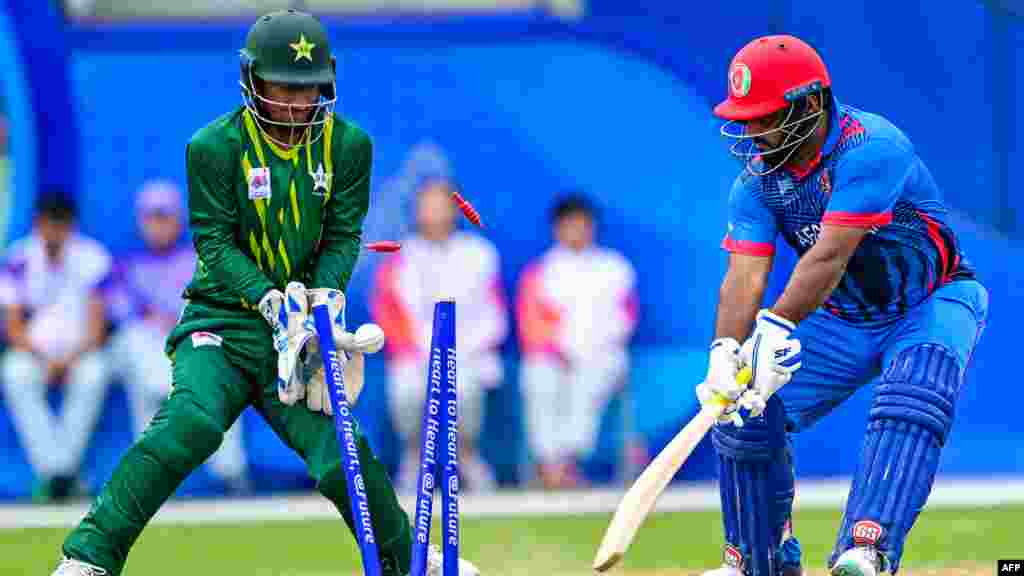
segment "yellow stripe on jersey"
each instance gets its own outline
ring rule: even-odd
[[[252,165],[248,157],[248,151],[243,153],[241,161],[244,176],[248,184],[251,184],[250,176],[252,169]]]
[[[286,150],[282,148],[271,140],[264,139],[263,141],[275,155],[284,160],[291,160],[293,163],[297,161],[297,146],[293,146]]]
[[[306,145],[305,149],[306,153],[307,170],[310,174],[313,172],[312,161],[311,131],[307,131],[306,136]]]
[[[253,199],[253,200],[263,228],[264,234],[266,233],[265,216],[267,200],[263,198]],[[253,168],[248,156],[248,150],[243,155],[241,160],[243,171],[248,184],[251,185],[250,176]]]
[[[290,189],[289,193],[291,201],[291,205],[294,224],[297,231],[300,227],[300,217],[301,219],[298,203],[298,196],[294,179],[290,182]]]
[[[291,276],[291,266],[290,261],[288,257],[286,248],[282,237],[278,244],[278,251],[287,276],[289,279]]]
[[[271,271],[274,271],[276,266],[276,262],[274,254],[266,233],[264,232],[261,245],[267,256],[268,266]]]
[[[261,166],[267,166],[266,160],[261,143],[262,139],[251,113],[247,108],[243,113],[243,118],[245,126],[251,142],[252,142]]]
[[[261,255],[260,248],[253,231],[250,231],[249,238],[249,246],[252,253],[256,261],[258,267],[263,270],[262,256]]]
[[[254,254],[257,258],[259,264],[260,246],[266,254],[268,267],[272,272],[275,268],[275,260],[272,247],[268,239],[266,216],[268,202],[266,198],[254,199],[253,200],[260,222],[261,228],[261,243],[254,247],[255,239],[250,236],[250,248],[254,250]],[[249,176],[252,166],[248,156],[248,150],[242,155],[242,165],[246,179],[249,181]],[[257,142],[257,155],[260,155]],[[261,263],[259,268],[263,269]]]
[[[333,114],[325,123],[323,137],[323,161],[325,165],[325,172],[329,175],[327,184],[328,188],[324,196],[323,204],[325,205],[330,198],[332,192],[334,180],[333,175],[333,166],[332,149],[334,122]]]

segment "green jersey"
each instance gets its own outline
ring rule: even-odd
[[[199,330],[208,331],[249,332],[237,344],[251,353],[270,349],[269,327],[253,331],[254,324],[266,324],[256,309],[259,300],[272,288],[283,290],[289,281],[302,281],[308,288],[327,287],[345,290],[359,254],[362,223],[367,213],[372,149],[368,134],[334,114],[326,123],[320,139],[305,142],[286,150],[263,137],[252,114],[242,106],[197,131],[186,148],[190,227],[198,258],[196,271],[183,296],[190,302],[168,343],[169,349],[187,333]]]

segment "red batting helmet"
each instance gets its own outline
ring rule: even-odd
[[[755,39],[739,50],[730,63],[728,77],[728,98],[715,106],[714,113],[718,116],[730,120],[743,121],[761,117],[779,110],[809,94],[830,86],[830,78],[823,60],[811,46],[796,37],[785,35],[773,35]]]

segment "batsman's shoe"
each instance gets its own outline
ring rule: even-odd
[[[722,556],[723,564],[718,568],[704,572],[702,576],[744,576],[743,568],[744,562],[744,558],[738,547],[731,544],[726,543],[723,548]]]
[[[437,545],[429,545],[427,552],[427,576],[441,576],[443,573],[443,556]],[[458,561],[458,576],[480,576],[480,572],[478,568],[467,560],[460,558]]]
[[[96,566],[67,557],[63,557],[61,562],[51,576],[107,576],[108,572],[106,570]]]
[[[872,546],[858,546],[850,549],[841,554],[832,567],[831,576],[877,576],[887,571],[887,563],[885,557]]]

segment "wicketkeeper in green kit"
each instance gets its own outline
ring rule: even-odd
[[[265,14],[251,27],[241,57],[241,85],[244,105],[202,127],[187,144],[186,155],[191,230],[198,258],[196,271],[184,294],[187,304],[166,345],[173,362],[173,390],[140,439],[126,453],[84,519],[66,538],[56,576],[119,576],[134,542],[150,519],[184,479],[217,449],[224,433],[247,406],[253,405],[281,439],[304,459],[320,493],[332,502],[352,531],[352,516],[326,387],[308,312],[308,293],[315,290],[344,291],[360,251],[362,224],[368,209],[372,153],[370,138],[363,130],[335,114],[335,64],[324,28],[314,16],[291,10]],[[383,575],[408,574],[412,531],[384,468],[359,432],[358,448]],[[337,347],[353,357],[346,369],[349,399],[353,402],[361,384],[361,353],[377,351],[383,343],[383,333],[371,330],[354,335],[337,328],[334,335]],[[427,574],[440,574],[441,554],[431,547]],[[343,314],[344,298],[332,298],[332,318]],[[469,562],[459,560],[460,575],[479,574]]]

